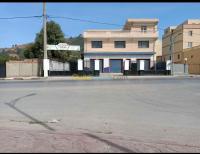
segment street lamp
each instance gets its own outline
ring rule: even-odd
[[[179,33],[176,35],[175,36],[173,39],[171,34],[171,62],[172,70],[171,74],[174,75],[174,63],[173,59],[174,45],[175,39],[180,35],[183,33]]]
[[[184,58],[184,74],[186,74],[186,70],[187,58]]]

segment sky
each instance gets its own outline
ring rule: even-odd
[[[83,33],[86,29],[121,29],[125,22],[129,18],[155,18],[159,19],[158,27],[164,29],[169,26],[176,25],[183,23],[186,19],[200,19],[200,3],[47,3],[46,6],[47,10],[47,14],[53,16],[62,16],[87,20],[91,20],[100,22],[104,22],[116,24],[120,26],[114,25],[106,25],[94,23],[81,22],[79,21],[64,19],[52,19],[60,24],[61,28],[65,35],[65,37],[76,36]],[[10,47],[14,44],[21,44],[33,42],[37,33],[39,32],[43,25],[43,21],[42,18],[32,18],[28,19],[0,20],[0,48]],[[0,3],[0,18],[7,17],[25,16],[29,16],[42,15],[43,4],[41,2],[35,3]],[[159,29],[159,35],[161,39],[163,31]]]

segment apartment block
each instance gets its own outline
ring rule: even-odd
[[[159,35],[157,27],[158,19],[128,19],[125,23],[122,29],[108,30],[88,30],[83,33],[84,41],[84,59],[85,63],[84,67],[90,68],[94,68],[94,60],[99,58],[100,62],[100,72],[111,73],[121,73],[123,70],[123,60],[129,60],[131,64],[135,64],[134,66],[137,70],[139,65],[140,60],[144,60],[145,70],[147,70],[154,66],[154,63],[156,59],[156,49],[155,45]]]
[[[189,19],[177,26],[171,26],[165,29],[164,34],[162,38],[162,59],[163,61],[170,60],[173,58],[173,62],[176,63],[185,63],[184,54],[184,50],[190,48],[200,45],[200,20],[198,19]]]
[[[184,60],[187,65],[188,63],[188,70],[190,74],[200,74],[200,46],[195,46],[195,47],[184,49]]]

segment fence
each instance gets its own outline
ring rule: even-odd
[[[25,77],[36,76],[40,76],[42,71],[42,67],[41,63],[42,64],[40,60],[36,59],[26,59],[22,61],[10,61],[6,62],[6,77]]]
[[[174,67],[173,72],[174,75],[183,75],[188,74],[188,65],[184,64],[174,64],[173,67]]]
[[[190,74],[200,74],[200,64],[188,64],[188,70]]]
[[[61,62],[53,60],[50,60],[49,69],[49,74],[50,76],[63,75],[71,75],[70,67],[70,63],[68,62]]]

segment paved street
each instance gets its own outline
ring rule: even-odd
[[[90,81],[58,81],[54,80],[8,81],[0,80],[0,152],[200,152],[200,78],[183,78],[177,79],[170,78],[168,79],[140,79],[126,80]]]

